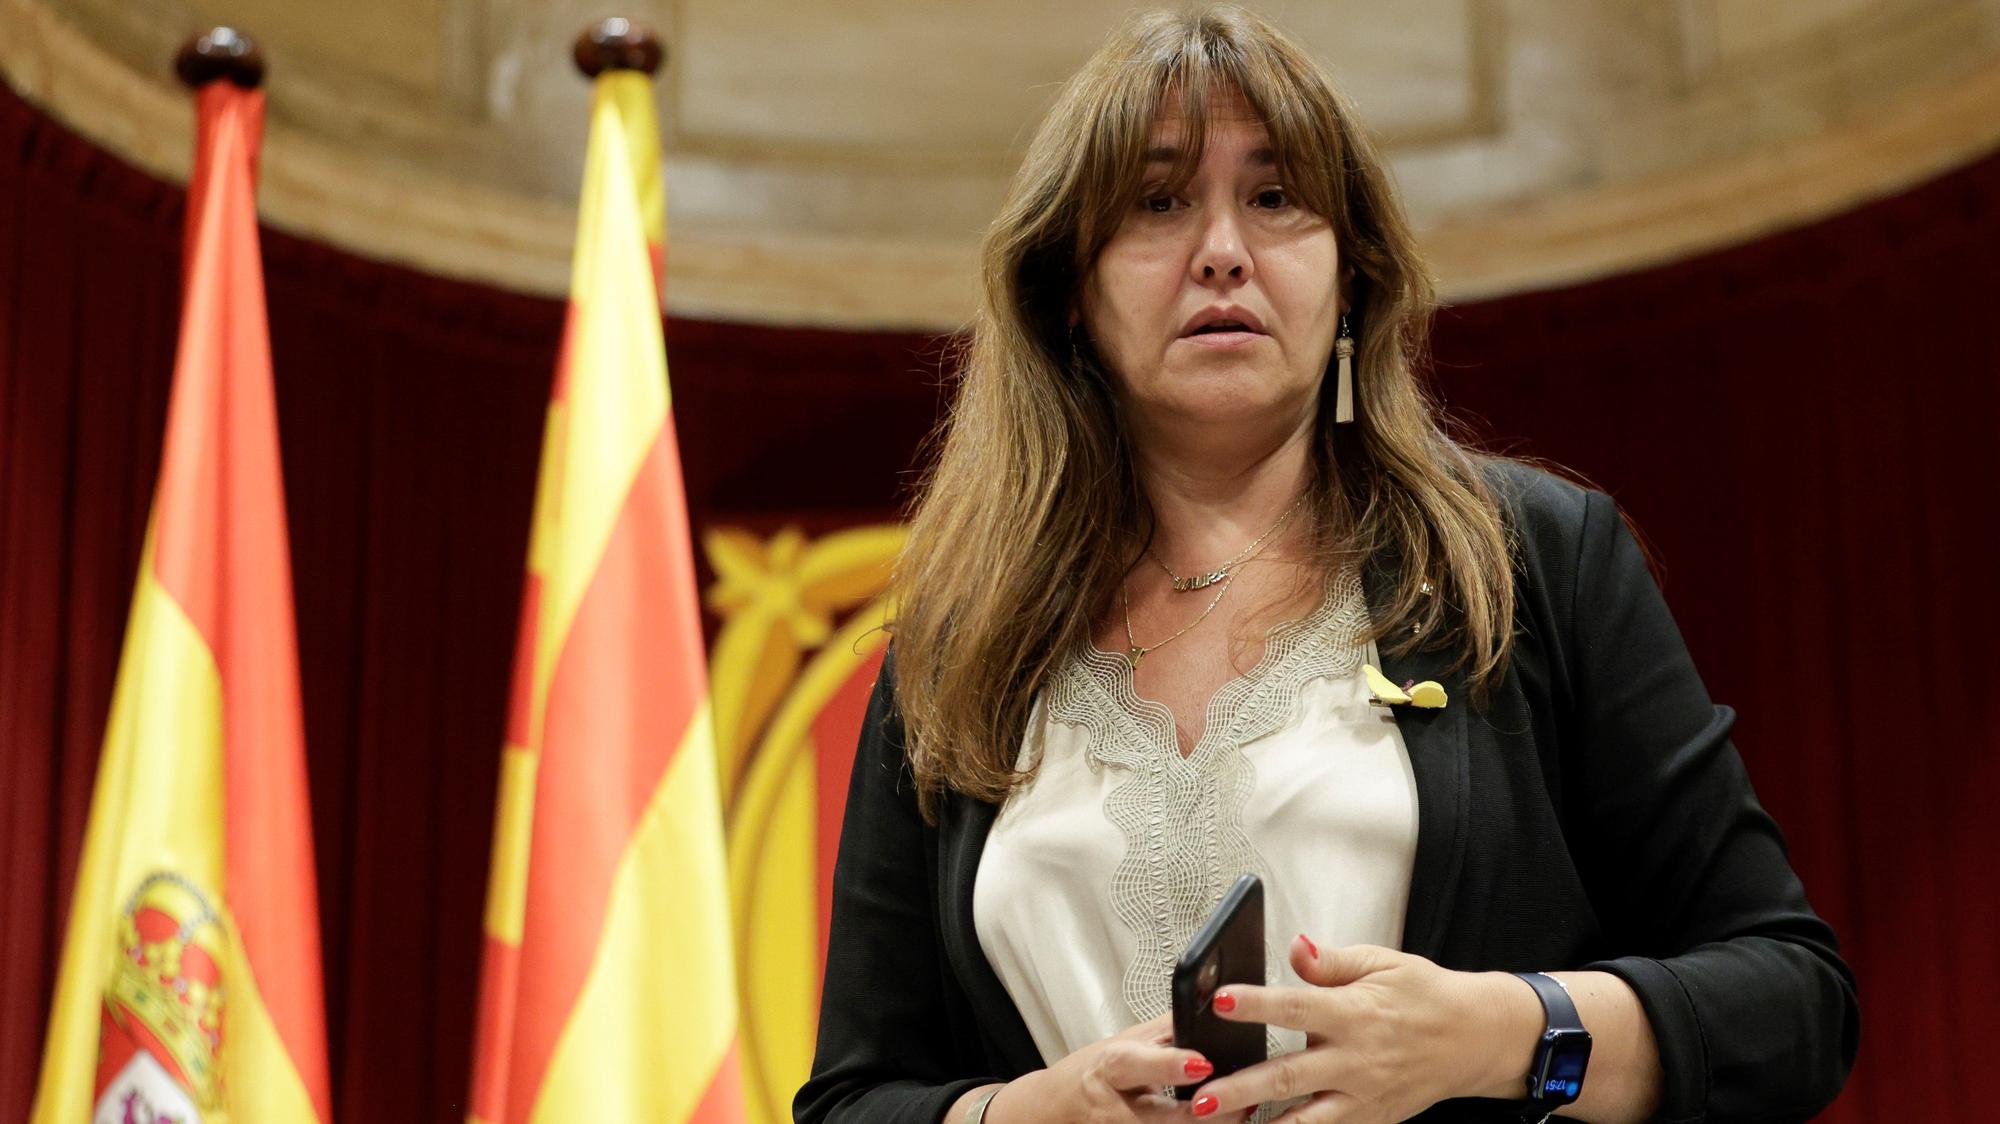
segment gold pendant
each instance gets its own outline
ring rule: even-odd
[[[1223,569],[1185,578],[1174,578],[1171,583],[1175,592],[1191,592],[1212,586],[1228,577],[1228,569]]]
[[[1146,653],[1146,649],[1135,646],[1129,648],[1125,656],[1129,669],[1136,672],[1141,661]]]

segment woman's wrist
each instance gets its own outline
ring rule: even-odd
[[[987,1105],[982,1124],[1023,1124],[1033,1118],[1023,1107],[1023,1083],[1031,1085],[1036,1075],[1046,1071],[1036,1071],[1009,1082],[990,1087],[993,1091],[992,1099]],[[955,1120],[950,1124],[965,1124],[964,1120]]]
[[[949,1105],[939,1124],[964,1124],[972,1115],[972,1111],[991,1096],[997,1096],[998,1091],[1006,1087],[1003,1083],[979,1086],[965,1091]],[[989,1104],[983,1124],[998,1124],[1000,1118]]]
[[[1466,1084],[1456,1095],[1498,1099],[1519,1099],[1525,1095],[1525,1084],[1546,1019],[1539,999],[1529,985],[1507,972],[1464,973],[1468,1017],[1464,1023],[1468,1038],[1463,1056],[1468,1060],[1462,1076]]]

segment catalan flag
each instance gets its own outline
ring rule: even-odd
[[[263,93],[214,80],[197,92],[199,144],[190,198],[183,315],[162,459],[73,896],[32,1119],[40,1124],[135,1120],[295,1122],[330,1120],[315,890],[288,547],[254,199],[254,168],[263,119]]]
[[[567,325],[546,424],[495,829],[469,1119],[486,1124],[532,1121],[735,1122],[742,1116],[726,865],[693,556],[669,397],[657,281],[664,240],[664,198],[649,76],[615,68],[596,77]]]

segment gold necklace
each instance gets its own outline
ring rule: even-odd
[[[1230,577],[1232,569],[1252,557],[1266,541],[1284,527],[1305,502],[1309,494],[1302,492],[1294,504],[1283,513],[1275,523],[1234,557],[1214,569],[1188,577],[1181,577],[1157,555],[1149,544],[1146,549],[1148,554],[1170,578],[1174,592],[1193,592],[1224,581]]]
[[[1215,610],[1233,582],[1225,575],[1220,583],[1221,587],[1204,610],[1192,621],[1156,644],[1143,646],[1137,644],[1133,635],[1129,609],[1129,594],[1124,583],[1120,583],[1121,605],[1128,648],[1124,657],[1130,670],[1136,672],[1144,656],[1170,643],[1201,623]]]

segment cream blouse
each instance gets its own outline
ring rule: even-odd
[[[1288,944],[1301,931],[1320,945],[1400,945],[1417,835],[1417,790],[1405,747],[1389,710],[1372,705],[1359,666],[1375,660],[1373,646],[1355,643],[1368,621],[1358,579],[1350,572],[1330,580],[1327,598],[1312,615],[1272,632],[1264,656],[1251,673],[1226,684],[1209,704],[1203,736],[1190,756],[1181,757],[1168,709],[1136,696],[1124,658],[1090,648],[1064,663],[1036,703],[1019,756],[1023,764],[1039,761],[1039,771],[999,811],[982,855],[973,892],[978,940],[1048,1063],[1169,1009],[1171,970],[1185,944],[1240,873],[1257,872],[1264,881],[1269,982],[1303,987],[1289,965]],[[1302,1034],[1273,1030],[1272,1053],[1302,1048]]]

